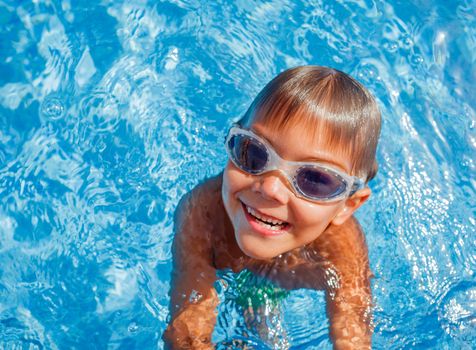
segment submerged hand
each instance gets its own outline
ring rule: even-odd
[[[211,333],[213,329],[213,323],[212,322],[199,318],[191,318],[192,314],[186,310],[174,319],[169,325],[163,336],[165,343],[165,349],[174,350],[190,349],[197,350],[202,350],[215,349],[211,341]],[[212,325],[210,328],[210,322]]]

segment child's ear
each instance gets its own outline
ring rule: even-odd
[[[370,188],[366,187],[360,190],[359,190],[353,195],[346,200],[344,206],[334,218],[331,223],[335,225],[340,225],[344,223],[347,219],[351,217],[356,210],[366,201],[367,201],[371,194]]]

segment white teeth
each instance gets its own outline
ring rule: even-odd
[[[283,221],[278,220],[270,218],[264,217],[257,212],[252,208],[248,206],[246,206],[248,213],[262,221],[266,222],[261,224],[264,224],[262,225],[272,230],[277,230],[281,228],[280,226],[284,225],[285,222]],[[266,223],[275,225],[276,226],[267,225]]]
[[[262,222],[258,221],[259,224],[266,228],[270,230],[277,231],[281,229],[283,227],[278,225],[275,226],[269,225]]]

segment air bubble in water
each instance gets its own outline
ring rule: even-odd
[[[406,49],[410,49],[414,44],[414,42],[410,35],[406,34],[404,35],[403,35],[400,41],[400,44],[402,48]]]
[[[392,40],[384,39],[381,44],[384,49],[389,52],[392,53],[396,52],[398,49],[398,42]]]
[[[372,81],[376,79],[379,79],[379,74],[378,70],[374,65],[370,64],[363,64],[365,65],[361,66],[357,74],[358,77],[364,81]]]
[[[199,302],[203,297],[203,295],[197,291],[196,290],[192,290],[192,291],[189,298],[189,302],[194,304]]]
[[[44,100],[41,106],[41,114],[48,119],[53,120],[57,120],[62,118],[64,114],[65,109],[64,105],[62,101],[59,97],[55,96],[47,96]]]
[[[131,323],[130,323],[128,327],[128,331],[131,333],[134,333],[138,331],[139,327],[137,324],[138,323],[133,322]]]
[[[422,56],[420,55],[415,55],[413,56],[412,56],[411,60],[414,65],[418,65],[424,62],[424,60]]]

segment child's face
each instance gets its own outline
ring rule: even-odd
[[[234,229],[236,240],[242,251],[248,256],[258,259],[268,259],[302,246],[314,241],[330,224],[342,224],[369,197],[370,191],[367,187],[359,191],[350,198],[330,203],[316,203],[296,196],[283,175],[278,171],[273,171],[256,176],[245,173],[236,167],[233,162],[229,161],[224,171],[222,193],[224,204]],[[317,138],[307,136],[306,125],[299,125],[278,133],[274,132],[260,122],[253,122],[251,129],[269,142],[281,158],[292,161],[323,162],[349,174],[351,163],[350,157],[334,151]],[[257,216],[268,221],[272,219],[287,223],[282,226],[274,226],[274,230],[255,218]]]

